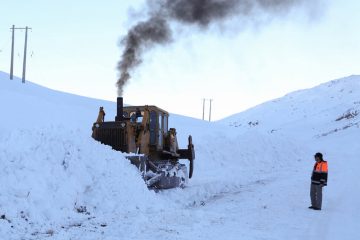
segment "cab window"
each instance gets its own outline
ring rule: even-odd
[[[156,133],[157,117],[157,113],[155,111],[151,111],[150,114],[150,144],[155,145],[156,143]]]
[[[144,111],[139,112],[133,111],[130,114],[130,118],[131,122],[136,123],[134,122],[138,123],[141,123],[144,115]]]
[[[163,114],[161,113],[159,113],[158,120],[159,125],[158,134],[158,145],[161,149],[162,148],[163,142]]]
[[[163,120],[164,118],[163,122],[164,128],[164,133],[167,133],[168,131],[168,116],[166,115],[165,114]]]

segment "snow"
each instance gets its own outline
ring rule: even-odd
[[[360,133],[360,76],[352,76],[322,84],[313,88],[295,92],[217,122],[210,123],[182,116],[171,114],[169,126],[177,128],[179,145],[185,148],[188,135],[192,134],[196,152],[194,175],[185,189],[174,189],[156,193],[147,189],[138,172],[121,153],[112,151],[110,147],[102,145],[91,138],[91,126],[96,117],[99,106],[104,106],[107,120],[115,116],[115,103],[73,95],[48,89],[29,82],[22,84],[20,79],[9,80],[6,73],[0,72],[0,102],[2,111],[0,129],[0,216],[4,214],[4,219],[0,219],[0,239],[220,239],[359,239],[360,217],[360,184],[357,178],[360,164],[358,160],[360,144],[357,140]],[[310,175],[314,163],[313,153],[321,151],[329,163],[329,182],[324,191],[323,211],[308,210]]]

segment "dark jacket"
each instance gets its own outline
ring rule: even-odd
[[[317,162],[315,163],[312,174],[311,179],[312,184],[320,185],[321,184],[325,186],[327,185],[328,173],[328,168],[327,161],[321,160],[323,161]]]

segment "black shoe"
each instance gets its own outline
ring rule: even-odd
[[[314,207],[312,206],[307,207],[310,209],[314,209]]]
[[[317,210],[321,210],[321,208],[314,207],[311,209]]]

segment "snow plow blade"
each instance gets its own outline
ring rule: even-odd
[[[185,164],[175,163],[170,161],[166,162],[162,161],[150,161],[147,157],[142,155],[143,156],[127,156],[126,158],[130,160],[139,170],[143,178],[149,189],[166,189],[175,188],[179,187],[184,188],[188,181],[187,168]]]

